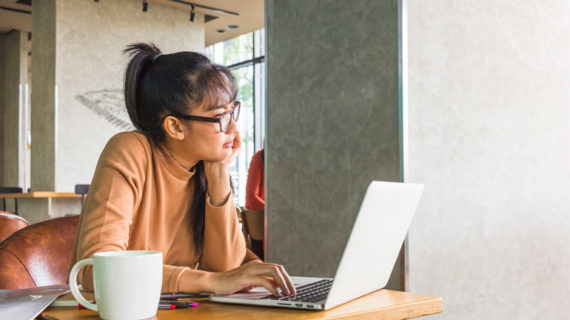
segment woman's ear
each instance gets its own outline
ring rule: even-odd
[[[164,118],[163,123],[163,128],[167,136],[169,136],[174,139],[177,140],[182,140],[186,137],[185,136],[183,125],[178,118],[169,115]]]

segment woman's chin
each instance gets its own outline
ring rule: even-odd
[[[204,161],[216,162],[223,161],[227,159],[231,156],[231,152],[220,152],[219,154],[215,155],[213,155],[210,157],[205,158]]]

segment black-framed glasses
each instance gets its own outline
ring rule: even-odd
[[[169,115],[180,118],[188,120],[217,123],[219,124],[221,132],[226,132],[229,128],[231,123],[232,117],[235,122],[238,120],[240,111],[241,103],[240,101],[234,101],[232,110],[228,112],[223,113],[219,118],[206,117],[190,115],[178,114],[169,114]]]

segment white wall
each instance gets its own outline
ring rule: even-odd
[[[408,4],[410,169],[406,181],[425,183],[425,192],[410,233],[410,253],[411,291],[444,296],[444,314],[432,318],[454,319],[568,319],[567,300],[570,293],[570,2],[559,0],[540,1],[532,0],[410,0]]]
[[[132,129],[124,104],[122,93],[124,72],[129,59],[120,53],[128,44],[139,42],[153,42],[165,53],[184,51],[203,51],[205,34],[203,15],[197,15],[194,23],[190,22],[188,11],[178,9],[150,2],[148,12],[142,12],[142,1],[135,0],[91,1],[57,0],[56,15],[56,82],[58,91],[55,184],[56,191],[72,191],[75,184],[82,183],[90,183],[100,152],[110,137],[118,132]]]

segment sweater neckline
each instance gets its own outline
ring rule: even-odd
[[[194,166],[189,170],[185,169],[179,162],[175,160],[165,147],[161,144],[155,145],[157,144],[152,143],[153,150],[156,150],[155,154],[157,154],[159,158],[159,161],[172,175],[181,180],[188,180],[193,177],[196,170]]]

